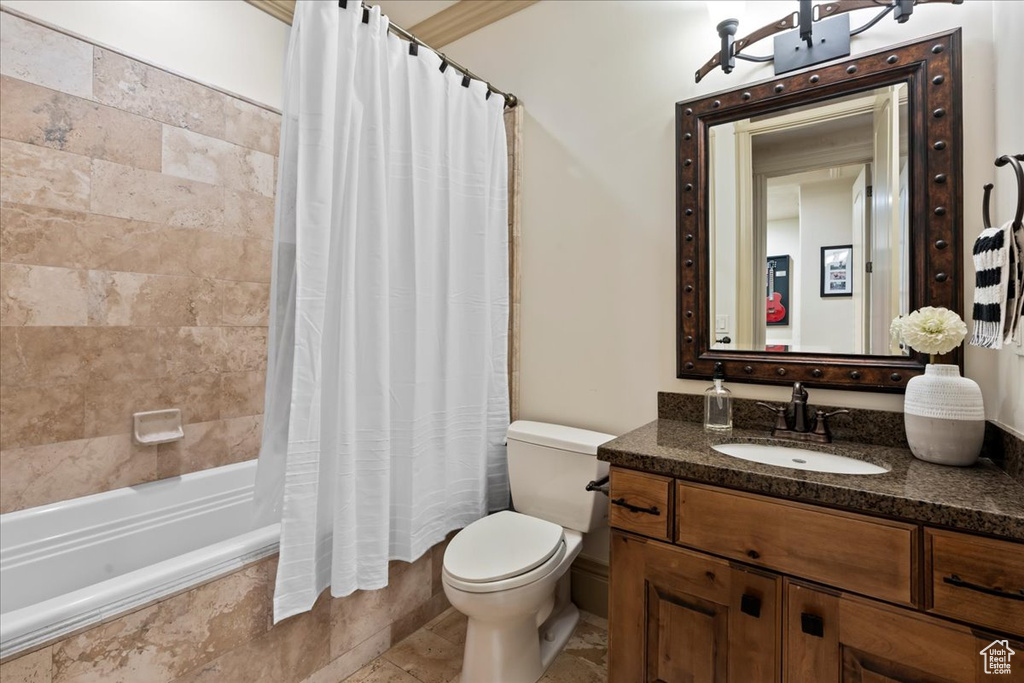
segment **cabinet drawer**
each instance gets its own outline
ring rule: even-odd
[[[927,600],[927,609],[932,612],[957,619],[1019,635],[1024,634],[1024,544],[971,536],[964,534],[931,529],[925,529]]]
[[[630,531],[650,537],[665,540],[671,540],[671,524],[673,519],[672,500],[672,479],[664,477],[615,468],[612,467],[610,477],[610,526]]]
[[[829,681],[858,682],[981,682],[992,680],[1021,680],[1010,676],[991,676],[984,673],[981,651],[992,643],[992,635],[976,634],[972,628],[909,610],[787,579],[785,589],[786,612],[784,620],[784,680],[790,683],[824,683]],[[1006,645],[1019,653],[1018,644],[1011,639]]]
[[[888,601],[908,605],[919,604],[916,577],[918,526],[879,519],[695,484],[679,482],[676,494],[677,517],[676,541],[681,544]]]

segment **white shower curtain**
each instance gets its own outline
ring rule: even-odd
[[[374,6],[365,25],[358,2],[342,10],[336,3],[299,0],[288,50],[276,221],[265,425],[257,478],[257,506],[264,521],[281,520],[281,548],[274,603],[275,622],[309,608],[329,584],[334,597],[387,585],[389,559],[414,560],[448,533],[508,504],[504,439],[508,421],[506,356],[508,311],[507,168],[502,97],[486,97],[485,84],[473,80],[466,88],[453,68],[440,72],[440,58],[424,48],[410,56],[408,43],[387,32],[387,20]]]

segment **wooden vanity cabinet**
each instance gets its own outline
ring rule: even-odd
[[[920,525],[612,468],[611,493],[636,508],[657,508],[660,515],[629,510],[612,518],[609,633],[609,681],[613,683],[729,683],[933,682],[1024,681],[1024,601],[1024,544],[929,528]],[[1016,654],[1010,676],[985,674],[981,651],[995,640],[1005,640]],[[666,511],[674,513],[674,523],[664,518]]]
[[[914,576],[920,532],[916,525],[876,518],[687,482],[678,482],[676,497],[677,522],[676,542],[693,548],[899,604],[913,606],[917,604]]]
[[[612,535],[612,575],[614,583],[610,596],[609,643],[613,654],[609,666],[609,680],[616,683],[665,682],[708,682],[765,683],[779,681],[780,613],[782,582],[778,575],[738,566],[714,557],[616,531]]]
[[[674,479],[617,468],[613,468],[610,473],[610,497],[609,518],[612,527],[627,530],[644,536],[661,540],[671,541],[674,515],[673,502],[673,489]]]
[[[893,681],[907,682],[964,683],[985,680],[978,653],[994,639],[978,637],[967,627],[927,617],[916,612],[857,597],[830,591],[787,579],[785,589],[786,599],[784,635],[784,680],[793,683],[843,682],[854,683]]]
[[[926,608],[931,612],[993,629],[1024,635],[1024,544],[1014,544],[942,530],[928,529],[925,535],[925,570]],[[1024,652],[1020,659],[1024,663]]]

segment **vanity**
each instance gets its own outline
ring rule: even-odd
[[[703,397],[661,394],[657,420],[599,447],[598,454],[610,467],[609,680],[615,683],[676,682],[992,681],[986,669],[1012,658],[1012,669],[995,680],[1024,680],[1024,446],[1013,440],[1014,464],[1004,469],[985,457],[972,467],[945,467],[916,460],[907,448],[903,413],[827,409],[805,415],[803,399],[768,413],[751,401],[736,400],[732,433],[705,432]],[[794,385],[794,398],[807,397],[803,387],[901,393],[930,360],[890,338],[892,319],[928,305],[963,313],[964,274],[960,31],[954,31],[676,104],[677,378],[709,381],[723,372],[728,382]],[[936,360],[963,371],[962,349]]]
[[[611,541],[609,681],[700,681],[991,681],[983,671],[981,650],[1000,639],[1018,653],[1024,649],[1024,485],[985,458],[972,468],[944,467],[918,461],[902,446],[838,441],[826,446],[787,443],[769,438],[767,428],[736,428],[727,437],[705,433],[701,422],[683,420],[700,404],[690,397],[663,395],[661,403],[694,401],[692,407],[661,407],[663,417],[600,447],[598,457],[610,463]],[[792,470],[733,457],[714,450],[721,443],[786,445],[838,454],[878,465],[887,472],[861,475]],[[885,424],[887,414],[861,410],[860,420]],[[1024,680],[1024,666],[1016,667],[1005,680]]]

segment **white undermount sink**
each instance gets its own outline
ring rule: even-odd
[[[887,473],[888,469],[871,463],[843,456],[797,448],[746,443],[726,443],[712,446],[713,450],[729,456],[770,465],[810,471],[839,474],[867,475]]]

